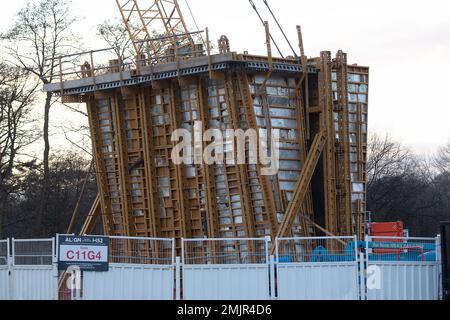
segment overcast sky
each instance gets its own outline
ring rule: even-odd
[[[338,1],[329,0],[302,1],[298,0],[268,0],[288,35],[297,49],[296,25],[301,24],[308,56],[317,56],[321,50],[337,51],[341,49],[348,53],[350,62],[371,67],[369,112],[370,120],[370,130],[382,134],[387,133],[423,153],[430,153],[450,140],[450,0],[379,0],[375,1],[347,0]],[[209,27],[214,40],[225,34],[229,37],[233,51],[265,54],[264,31],[248,0],[188,0],[200,28]],[[119,13],[114,0],[73,0],[73,14],[84,17],[79,26],[80,33],[91,33],[97,24],[106,19],[119,18]],[[3,1],[0,16],[0,28],[4,28],[12,22],[15,13],[27,0]],[[275,37],[286,54],[290,54],[288,48],[276,30],[275,22],[270,20]],[[189,27],[195,27],[184,0],[179,0]],[[261,0],[254,0],[263,16],[269,20],[269,14]],[[86,43],[88,47],[104,48],[105,43]]]

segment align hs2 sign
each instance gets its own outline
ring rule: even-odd
[[[59,235],[58,262],[58,270],[62,270],[66,271],[69,267],[76,267],[83,271],[106,272],[109,270],[109,237],[85,236],[67,236]]]

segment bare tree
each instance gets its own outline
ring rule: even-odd
[[[23,150],[37,139],[36,131],[33,127],[34,122],[32,117],[31,106],[33,102],[36,84],[29,81],[28,74],[20,69],[6,65],[2,63],[0,65],[0,239],[2,234],[3,216],[5,205],[8,200],[9,195],[17,189],[20,182],[19,176],[29,167],[34,163],[33,159],[29,159],[21,154]]]
[[[4,49],[13,63],[36,77],[43,84],[51,83],[57,74],[60,67],[56,58],[74,50],[77,42],[71,28],[77,19],[71,15],[70,0],[41,0],[36,3],[29,2],[17,13],[15,23],[7,32],[1,35],[2,42],[4,42]],[[51,93],[47,93],[45,98],[44,111],[43,131],[44,149],[43,156],[44,178],[42,189],[41,202],[37,214],[37,229],[42,224],[43,214],[46,208],[49,189],[49,168],[50,146],[49,132],[50,110],[53,103]]]
[[[50,190],[48,207],[45,213],[46,217],[40,233],[47,237],[52,236],[56,233],[65,233],[75,208],[77,208],[78,218],[75,222],[73,231],[79,231],[86,217],[97,194],[97,186],[94,174],[88,174],[91,162],[76,150],[65,149],[53,151],[50,160]],[[36,219],[31,213],[34,207],[39,206],[40,198],[39,187],[42,183],[43,176],[41,170],[28,170],[24,175],[20,190],[12,193],[8,202],[4,222],[4,232],[9,236],[28,238],[38,236],[36,231],[29,227]]]
[[[399,143],[394,141],[387,135],[383,138],[378,135],[374,134],[369,138],[368,149],[367,174],[368,174],[368,189],[376,182],[385,177],[404,175],[412,169],[411,164],[414,160],[414,154],[407,148],[406,148]]]
[[[444,172],[450,173],[450,142],[444,147],[440,148],[434,162],[439,171]]]
[[[415,235],[434,235],[437,230],[439,215],[437,211],[443,205],[442,179],[436,179],[436,172],[426,159],[418,156],[400,143],[394,141],[388,136],[382,138],[377,135],[371,135],[368,146],[368,191],[367,200],[368,208],[373,214],[374,221],[394,221],[399,220],[404,221]]]
[[[132,43],[127,30],[125,26],[121,20],[117,19],[107,20],[100,24],[97,29],[97,33],[109,46],[113,48],[117,56],[123,61],[128,59],[133,56],[133,52]]]
[[[91,141],[90,130],[88,126],[84,124],[79,124],[67,123],[59,127],[66,140],[74,147],[83,153],[86,158],[93,158],[92,149],[92,145]]]

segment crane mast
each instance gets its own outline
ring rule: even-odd
[[[141,62],[147,61],[151,64],[166,62],[170,56],[176,56],[191,57],[195,51],[195,44],[191,34],[188,29],[182,14],[177,0],[115,0],[119,9],[124,23],[127,29],[135,51],[136,55]]]

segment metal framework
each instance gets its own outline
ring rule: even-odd
[[[316,58],[308,59],[305,54],[301,30],[298,26],[299,54],[294,58],[275,58],[272,54],[269,24],[265,22],[267,56],[231,53],[228,38],[221,36],[219,54],[212,54],[208,41],[207,56],[182,49],[195,47],[176,1],[148,1],[146,7],[136,0],[116,0],[138,56],[132,66],[110,62],[110,69],[95,61],[93,52],[88,53],[91,62],[88,69],[84,64],[80,80],[73,76],[79,71],[61,69],[60,82],[46,85],[45,90],[61,96],[67,102],[86,102],[92,139],[99,194],[83,228],[83,233],[90,233],[100,216],[105,235],[176,238],[176,249],[181,250],[181,238],[212,238],[346,236],[357,234],[361,240],[364,236],[365,217],[367,121],[368,109],[368,67],[347,64],[347,55],[340,50],[333,59],[330,52],[324,51]],[[195,140],[194,130],[200,121],[202,133],[209,129],[218,129],[225,135],[229,129],[255,129],[260,138],[263,131],[279,130],[279,169],[272,175],[263,175],[263,163],[251,164],[249,160],[251,144],[245,143],[246,163],[224,162],[176,165],[171,156],[176,144],[171,138],[174,131],[181,128],[188,130]],[[224,154],[237,154],[235,145],[225,148]],[[162,24],[162,32],[155,36],[158,21]],[[209,148],[209,142],[201,141],[202,150]],[[211,253],[222,248],[211,247]]]
[[[160,63],[168,58],[178,56],[185,56],[189,57],[196,50],[192,36],[187,27],[179,6],[177,0],[115,0],[120,11],[122,18],[127,29],[136,54],[142,65],[147,61],[151,63]]]

